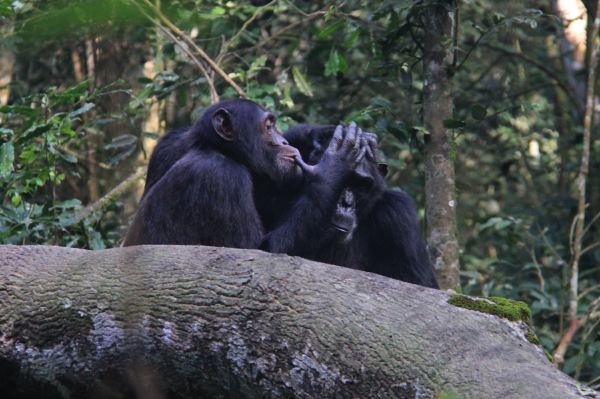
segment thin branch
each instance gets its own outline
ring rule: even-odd
[[[222,51],[226,51],[228,48],[232,46],[239,37],[256,18],[268,7],[269,7],[279,0],[272,0],[267,4],[256,9],[252,16],[245,22],[237,33],[222,46]]]
[[[587,225],[584,230],[583,233],[583,235],[585,235],[591,227],[596,221],[600,220],[600,212],[596,214]]]
[[[565,353],[580,325],[578,320],[572,320],[569,325],[567,330],[561,339],[553,355],[554,364],[557,366],[561,365],[564,361],[564,357]]]
[[[471,81],[469,87],[467,88],[467,92],[476,87],[479,83],[493,68],[498,66],[505,56],[504,54],[499,54],[479,75],[478,77]]]
[[[514,52],[501,47],[496,46],[484,43],[480,46],[488,48],[494,51],[502,53],[506,55],[513,56],[522,60],[534,66],[539,69],[553,79],[566,94],[577,108],[578,112],[582,112],[580,104],[573,92],[557,74],[541,62],[538,61],[528,56],[523,53]]]
[[[598,289],[600,289],[600,284],[598,284],[584,290],[579,294],[578,299],[582,299],[583,298],[590,293]]]
[[[104,209],[128,191],[141,179],[145,177],[146,173],[146,167],[139,167],[135,172],[106,194],[95,202],[87,206],[77,214],[70,221],[69,225],[77,224],[96,212]]]
[[[156,27],[173,41],[181,50],[185,52],[192,61],[200,70],[206,79],[209,87],[211,102],[215,103],[219,101],[219,97],[214,85],[214,81],[202,63],[195,57],[186,44],[181,41],[161,24],[159,21],[147,13],[143,7],[134,1],[134,4],[146,18],[152,22]]]
[[[581,255],[583,255],[589,251],[595,248],[600,246],[600,241],[598,241],[586,247],[582,250],[581,251]]]
[[[63,147],[59,148],[64,152],[75,157],[80,161],[83,163],[87,160],[87,156],[84,156],[75,151],[63,146]],[[96,164],[101,168],[107,170],[113,170],[114,168],[108,164],[97,160]]]
[[[216,89],[214,84],[214,80],[209,73],[202,63],[197,59],[186,44],[182,42],[174,35],[170,31],[165,28],[156,20],[152,20],[159,28],[162,32],[170,38],[181,50],[185,52],[195,65],[199,68],[201,72],[204,76],[207,81],[209,88],[211,100],[211,103],[216,103],[220,101],[219,96]]]
[[[455,11],[454,15],[455,21],[453,25],[454,29],[453,36],[453,51],[452,70],[455,71],[457,67],[458,59],[458,39],[459,35],[460,13],[459,0],[455,0]]]
[[[200,47],[187,35],[181,30],[148,0],[142,0],[146,5],[152,9],[157,16],[159,20],[175,34],[185,41],[195,52],[199,54],[204,61],[231,86],[232,86],[239,95],[244,98],[248,98],[248,96],[245,92],[236,82],[232,80],[222,68],[218,66],[216,62]],[[136,4],[138,3],[134,0],[133,0]]]
[[[538,277],[540,285],[540,290],[541,292],[545,292],[545,282],[541,268],[539,264],[535,255],[535,251],[534,248],[531,248],[530,253],[531,258],[533,262],[534,266],[536,270],[536,273]]]
[[[290,24],[274,33],[270,36],[261,40],[256,44],[252,46],[243,50],[249,50],[263,47],[267,43],[273,40],[287,32],[302,24],[304,24],[326,14],[326,11],[317,11],[312,13],[305,17],[297,21]]]

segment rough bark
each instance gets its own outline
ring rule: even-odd
[[[4,397],[74,397],[113,397],[306,398],[560,398],[585,397],[574,381],[552,366],[541,349],[526,340],[517,324],[489,315],[448,305],[449,293],[404,283],[368,273],[260,251],[190,246],[143,246],[94,251],[42,246],[0,246],[0,391]]]
[[[429,133],[429,141],[426,146],[425,160],[426,170],[426,180],[425,184],[426,200],[427,239],[430,249],[431,259],[437,273],[439,285],[443,288],[459,288],[459,248],[457,236],[456,216],[455,179],[454,161],[452,154],[452,132],[444,126],[444,121],[452,118],[452,100],[450,96],[450,85],[448,73],[451,65],[451,39],[454,17],[452,1],[440,1],[433,4],[423,11],[424,23],[424,85],[423,112],[424,124]]]

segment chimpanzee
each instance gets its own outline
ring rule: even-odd
[[[138,211],[124,241],[124,246],[143,244],[197,244],[246,248],[263,248],[276,252],[294,252],[294,248],[313,247],[323,220],[331,220],[346,180],[363,157],[366,150],[362,144],[362,131],[354,125],[344,129],[340,124],[335,130],[331,141],[317,164],[309,166],[302,162],[297,149],[289,145],[276,129],[274,115],[250,100],[228,100],[209,107],[192,128],[174,132],[161,141],[150,162],[148,182]],[[302,188],[284,216],[278,222],[277,231],[266,231],[256,205],[256,198],[268,197],[280,189],[292,190]]]
[[[315,260],[364,270],[420,285],[438,288],[433,267],[430,262],[425,243],[421,235],[413,201],[407,193],[387,188],[384,179],[387,169],[385,165],[377,162],[375,146],[371,140],[369,144],[370,150],[368,156],[364,157],[357,166],[354,173],[349,175],[338,203],[334,217],[342,214],[347,216],[340,235],[316,248],[310,253],[303,252],[302,256]],[[303,159],[309,164],[318,164],[333,134],[334,126],[296,125],[286,132],[284,136],[289,144],[299,149]],[[347,226],[356,226],[353,230]]]

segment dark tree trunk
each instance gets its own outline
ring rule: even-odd
[[[92,397],[325,398],[562,398],[583,397],[573,380],[552,366],[540,348],[527,341],[516,324],[493,316],[448,305],[449,293],[420,287],[363,272],[260,251],[188,246],[146,246],[94,251],[38,246],[5,246],[0,249],[0,391],[3,397]]]

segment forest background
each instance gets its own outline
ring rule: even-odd
[[[0,244],[43,244],[95,249],[118,246],[140,199],[146,162],[157,139],[172,129],[190,125],[208,105],[220,99],[246,96],[277,112],[280,130],[296,122],[333,123],[354,121],[377,134],[389,167],[388,185],[404,189],[415,198],[442,285],[476,296],[502,296],[528,302],[540,342],[563,371],[596,388],[600,387],[600,155],[600,136],[592,119],[596,110],[598,2],[569,0],[502,2],[483,0],[445,1],[311,1],[289,0],[258,1],[150,0],[0,0]]]

